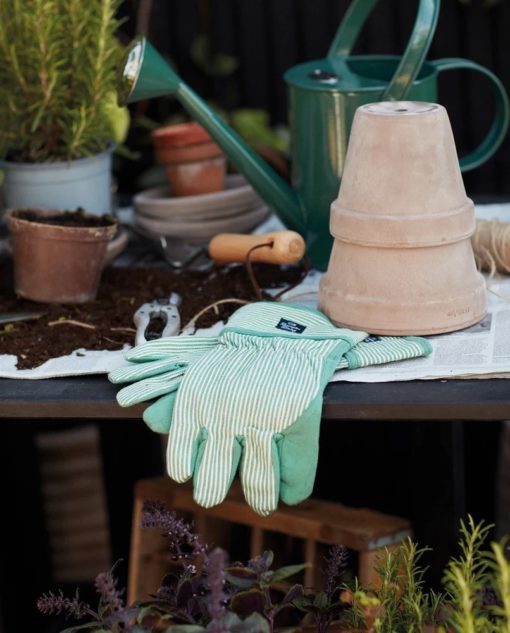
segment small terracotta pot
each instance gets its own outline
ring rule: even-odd
[[[108,244],[117,231],[117,221],[109,216],[99,217],[81,213],[85,226],[74,226],[43,223],[37,219],[58,219],[70,212],[55,210],[31,210],[12,210],[7,213],[7,222],[11,235],[14,264],[15,290],[17,295],[35,301],[49,303],[81,303],[93,300],[96,296]]]
[[[196,122],[164,127],[153,132],[152,137],[158,162],[165,167],[171,190],[174,196],[192,196],[224,190],[226,167],[226,159],[221,149],[211,138],[205,129]]]
[[[474,204],[466,197],[449,120],[445,108],[436,104],[413,102],[382,102],[359,107],[355,115],[338,199],[332,203],[330,228],[335,240],[327,273],[321,280],[320,308],[337,324],[378,334],[395,335],[442,333],[461,329],[480,321],[486,313],[486,296],[484,278],[477,272],[470,239],[475,227]]]

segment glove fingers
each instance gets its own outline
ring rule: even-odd
[[[183,424],[182,420],[177,423],[171,424],[169,431],[167,449],[167,471],[169,476],[175,481],[181,483],[187,481],[192,475],[194,471],[198,451],[202,438],[202,433],[203,429],[197,424],[190,420]]]
[[[313,490],[318,460],[319,446],[320,425],[322,406],[322,394],[318,394],[312,401],[307,408],[295,422],[279,436],[277,443],[281,473],[280,486],[280,498],[287,504],[294,505],[309,497]]]
[[[348,352],[342,358],[336,368],[341,369],[346,368],[353,369],[401,360],[429,355],[432,350],[430,343],[425,339],[417,337],[368,336],[364,341],[359,343]]]
[[[219,504],[225,499],[237,469],[241,455],[241,448],[239,442],[231,435],[220,434],[221,436],[209,433],[202,435],[203,439],[198,450],[194,479],[194,499],[198,505],[208,508]]]
[[[182,367],[174,371],[158,376],[156,376],[137,382],[122,389],[117,393],[117,401],[120,406],[125,407],[152,399],[162,395],[165,395],[176,390],[181,382],[185,369]]]
[[[243,490],[247,503],[260,515],[267,516],[277,508],[279,492],[280,472],[278,453],[274,439],[274,432],[270,430],[263,430],[248,428],[244,438],[245,442],[241,467],[241,477]]]
[[[181,366],[172,359],[166,359],[144,363],[131,364],[128,366],[121,367],[114,370],[109,373],[108,378],[111,382],[115,384],[144,379],[177,369]]]
[[[180,359],[187,359],[190,354],[201,355],[216,346],[218,342],[218,337],[173,336],[175,337],[167,337],[147,342],[134,347],[126,353],[126,359],[133,362],[142,362],[160,360],[165,359],[171,356],[174,361],[179,362]]]
[[[154,403],[145,409],[143,415],[143,419],[152,431],[159,433],[165,434],[169,433],[177,391],[173,391],[173,392],[160,398]]]

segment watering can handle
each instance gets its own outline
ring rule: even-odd
[[[408,44],[394,75],[384,93],[382,100],[404,100],[412,84],[419,72],[428,52],[436,27],[440,6],[440,0],[420,0],[419,8],[413,30]],[[328,58],[344,57],[349,56],[363,26],[376,4],[378,0],[353,0],[343,19],[327,54]]]
[[[431,62],[439,72],[450,70],[463,69],[477,71],[490,80],[495,104],[495,114],[493,122],[487,134],[478,147],[470,153],[460,158],[460,167],[463,172],[475,169],[490,158],[502,143],[508,129],[510,118],[510,106],[507,92],[501,81],[488,69],[472,61],[459,58],[446,58],[448,59],[435,60]]]

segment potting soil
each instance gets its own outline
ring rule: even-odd
[[[16,211],[16,216],[20,219],[41,224],[58,226],[79,227],[85,227],[90,228],[108,226],[112,226],[113,220],[110,216],[94,216],[87,214],[81,209],[74,211],[65,211],[56,215],[49,215],[46,217],[35,211],[28,209]]]
[[[182,326],[186,325],[200,310],[217,301],[232,298],[250,301],[257,298],[244,266],[228,267],[215,267],[208,271],[190,271],[176,272],[152,268],[108,268],[104,271],[96,300],[85,304],[60,305],[56,304],[42,304],[20,299],[5,293],[0,295],[0,314],[29,310],[38,311],[44,310],[45,314],[37,320],[16,322],[0,325],[0,354],[17,355],[19,370],[37,367],[48,359],[66,355],[80,348],[91,350],[119,350],[126,344],[133,345],[135,333],[132,317],[137,308],[144,303],[177,292],[183,297],[180,309]],[[302,277],[302,270],[295,268],[283,268],[257,263],[253,267],[259,285],[263,288],[284,287],[295,283]],[[208,327],[221,320],[225,321],[240,305],[233,303],[219,305],[216,310],[209,310],[196,322],[197,327]]]

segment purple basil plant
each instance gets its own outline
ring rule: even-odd
[[[99,633],[202,633],[272,633],[286,614],[298,624],[305,613],[313,614],[319,633],[326,633],[333,619],[337,618],[342,607],[338,599],[338,589],[347,556],[343,547],[333,547],[326,562],[324,590],[317,594],[305,590],[301,584],[291,584],[288,580],[305,569],[306,564],[292,565],[272,570],[273,554],[268,551],[244,564],[238,562],[229,563],[226,552],[219,548],[212,548],[202,543],[190,524],[178,517],[160,502],[150,500],[144,504],[142,526],[161,529],[177,571],[166,575],[158,591],[148,600],[126,605],[118,588],[112,571],[100,574],[96,579],[95,586],[99,599],[96,610],[81,600],[77,592],[71,599],[60,593],[43,595],[38,602],[39,611],[48,614],[64,614],[77,621],[76,625],[67,628],[61,633],[77,633],[83,631]]]

